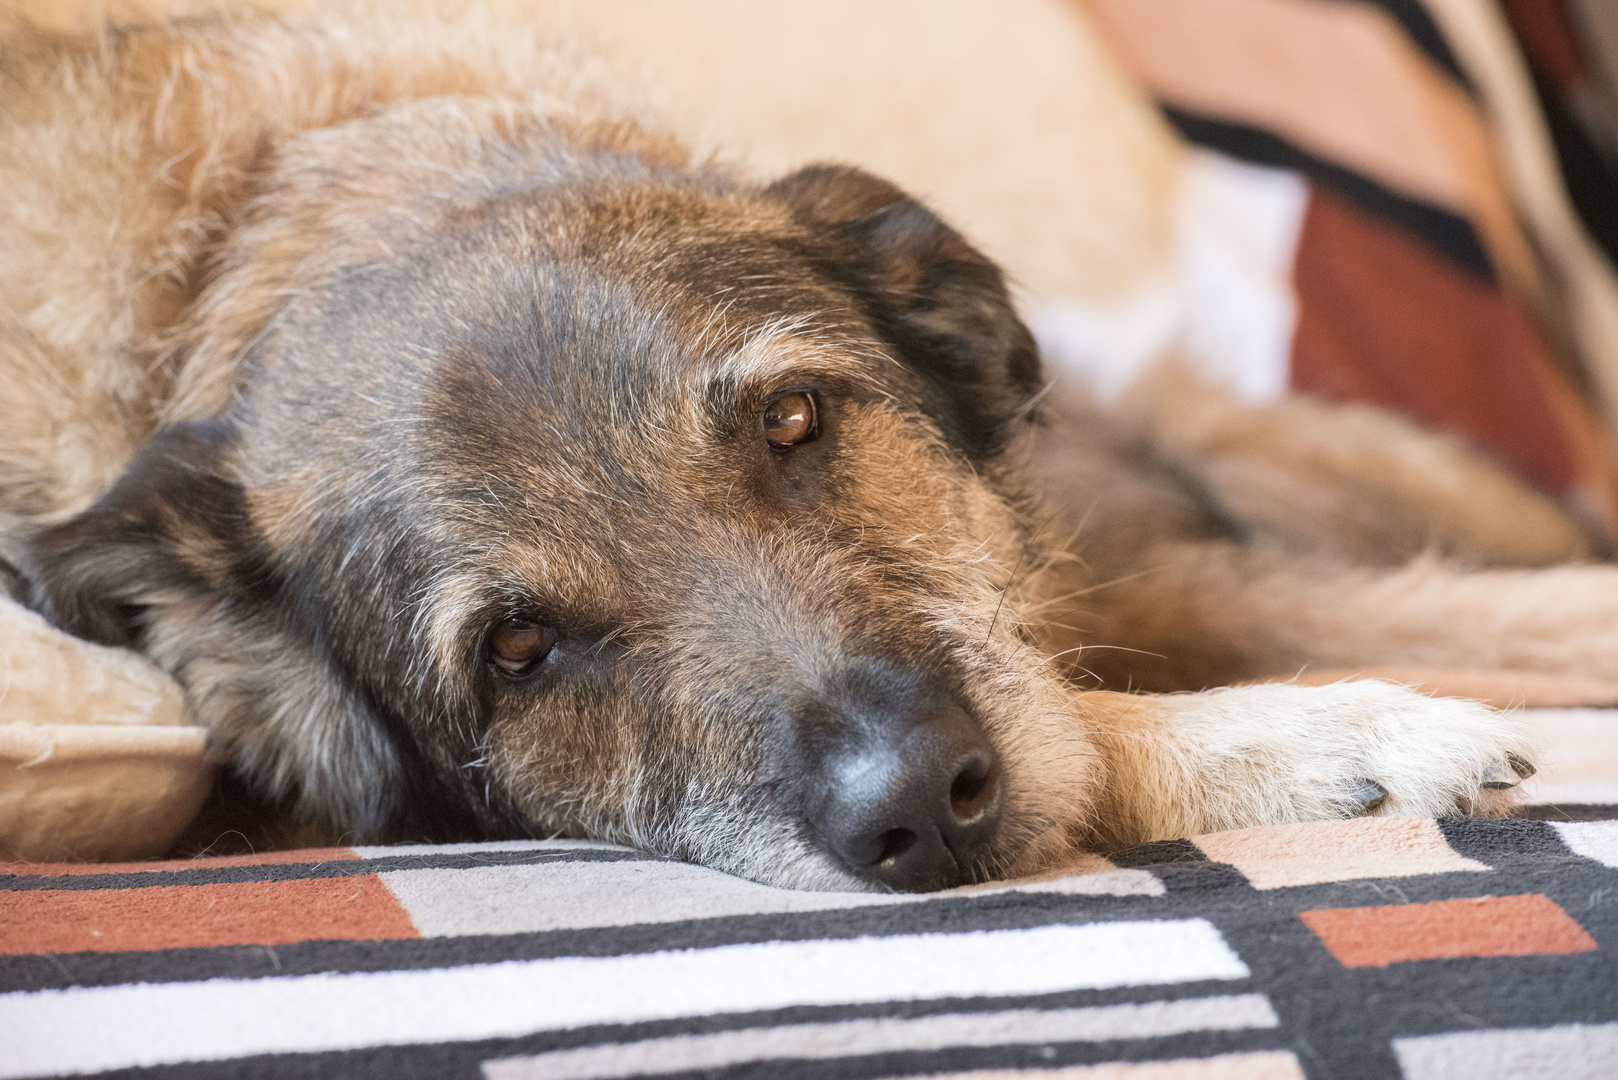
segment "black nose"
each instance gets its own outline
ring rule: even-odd
[[[892,701],[865,708],[826,749],[819,771],[820,798],[811,800],[811,821],[823,844],[860,877],[900,891],[927,891],[971,881],[973,867],[987,850],[999,826],[1005,786],[999,759],[984,733],[960,707],[928,695],[905,708]]]

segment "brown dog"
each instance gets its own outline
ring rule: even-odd
[[[929,888],[1040,866],[1074,848],[1361,812],[1499,811],[1532,755],[1520,729],[1481,706],[1431,700],[1383,683],[1259,687],[1163,697],[1081,692],[1086,677],[1115,688],[1195,689],[1246,676],[1390,660],[1610,670],[1618,570],[1456,571],[1447,563],[1542,565],[1587,556],[1583,534],[1552,505],[1455,448],[1382,417],[1295,403],[1259,413],[1235,409],[1173,380],[1147,407],[1104,417],[1044,395],[1036,354],[994,266],[915,200],[851,167],[813,167],[759,187],[615,116],[536,48],[468,33],[256,20],[202,22],[119,32],[98,43],[24,35],[0,53],[0,458],[0,542],[39,606],[71,633],[139,648],[176,675],[242,776],[261,793],[353,836],[457,838],[564,834],[622,841],[787,886]]]

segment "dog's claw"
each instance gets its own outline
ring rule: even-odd
[[[1374,781],[1366,779],[1360,781],[1358,786],[1350,793],[1351,798],[1360,804],[1357,813],[1362,814],[1372,814],[1386,802],[1389,793],[1380,785]]]
[[[1505,790],[1513,788],[1536,773],[1536,768],[1524,759],[1514,754],[1507,754],[1505,761],[1492,763],[1485,771],[1482,778],[1481,787],[1490,790]]]

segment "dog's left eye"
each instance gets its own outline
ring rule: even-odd
[[[816,401],[810,393],[795,392],[777,396],[767,404],[763,412],[763,420],[766,437],[772,448],[781,449],[811,441],[819,434]]]
[[[510,676],[525,676],[542,661],[554,645],[554,637],[544,625],[530,620],[510,619],[496,624],[488,634],[487,647],[489,661],[501,671]]]

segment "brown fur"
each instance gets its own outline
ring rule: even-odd
[[[1612,569],[1464,570],[1587,559],[1590,543],[1560,509],[1458,448],[1381,415],[1299,403],[1251,411],[1168,379],[1139,406],[1106,417],[1041,393],[1033,350],[994,266],[912,199],[854,169],[812,168],[760,187],[632,122],[538,44],[475,19],[450,28],[241,18],[116,31],[100,40],[18,35],[0,59],[0,379],[0,554],[22,567],[39,603],[68,631],[140,648],[171,672],[254,791],[347,833],[377,838],[573,834],[629,842],[781,884],[848,887],[869,882],[823,849],[803,814],[824,792],[800,768],[893,685],[965,710],[1004,764],[1004,818],[992,841],[936,884],[1032,867],[1073,847],[1353,811],[1352,785],[1371,777],[1392,791],[1388,812],[1502,807],[1508,796],[1476,789],[1490,763],[1528,752],[1520,734],[1491,713],[1381,687],[1257,690],[1168,699],[1083,695],[1074,685],[1193,690],[1248,676],[1385,660],[1606,669]],[[514,685],[490,672],[485,634],[500,618],[533,616],[558,632],[545,680]],[[796,388],[819,395],[824,427],[816,442],[775,454],[756,435],[770,396]]]

